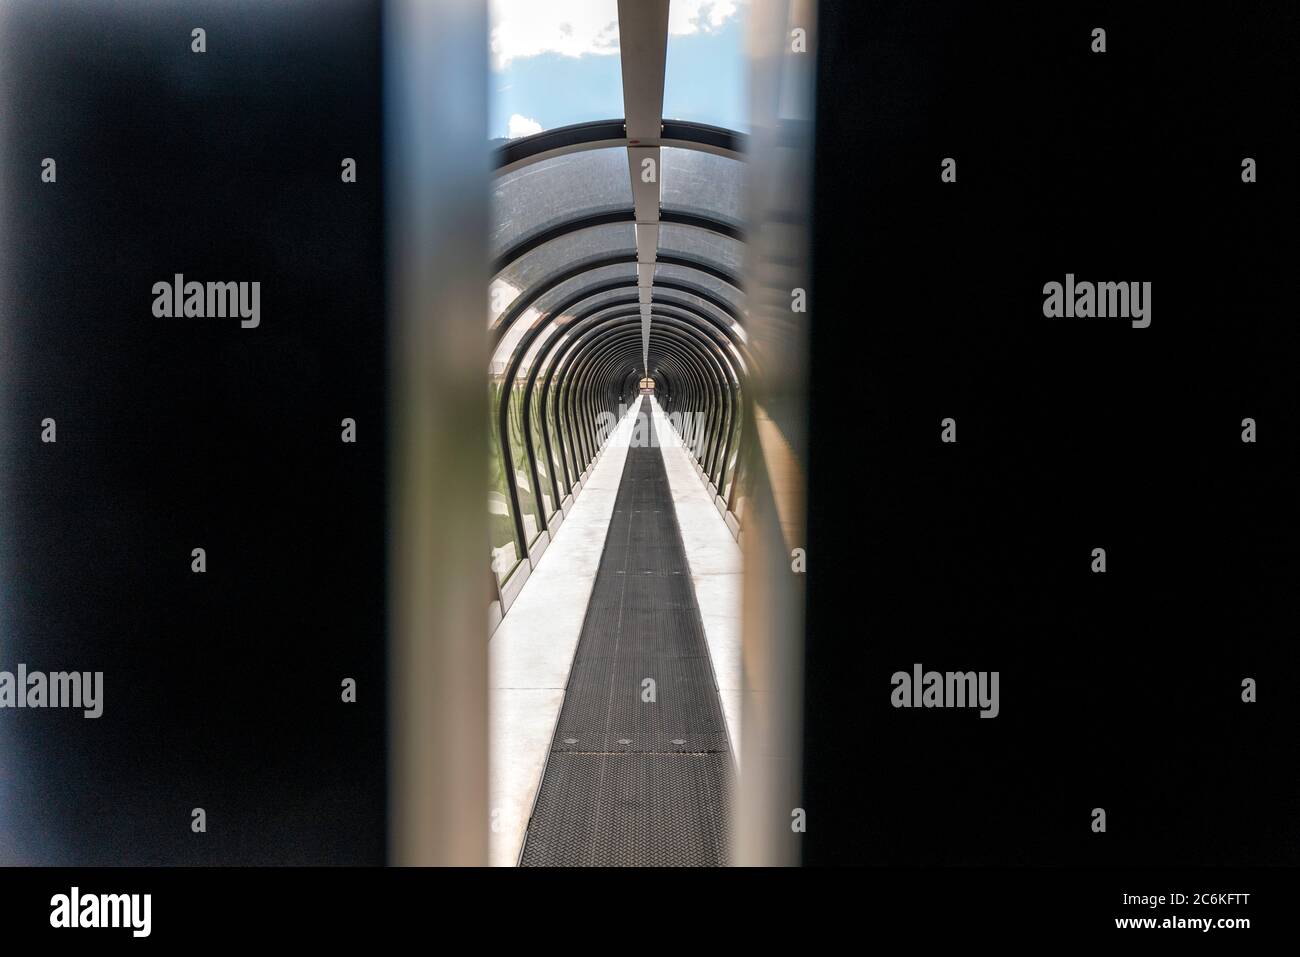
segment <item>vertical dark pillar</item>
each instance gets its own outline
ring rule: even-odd
[[[382,863],[385,855],[385,361],[379,4],[342,0],[304,7],[245,3],[7,4],[3,16],[4,105],[0,408],[0,670],[102,672],[102,717],[65,709],[0,709],[0,861],[31,864]],[[257,324],[238,316],[158,315],[154,285],[183,281],[260,284]],[[345,679],[356,681],[355,703],[345,703]],[[45,420],[53,420],[55,442],[43,441]],[[55,161],[53,182],[43,178],[46,157]]]
[[[1290,280],[1295,261],[1294,8],[1264,3],[1217,18],[1098,4],[822,3],[819,47],[805,758],[806,862],[980,864],[1295,863],[1296,697],[1287,691],[1295,670],[1297,523],[1294,477],[1300,422],[1293,377],[1297,355]],[[891,675],[923,670],[1000,672],[1000,714],[984,720],[977,709],[893,707]],[[1150,283],[1147,317],[1053,318],[1045,315],[1045,284],[1077,281]],[[1243,159],[1257,160],[1258,182],[1243,182]],[[1246,678],[1258,681],[1258,703],[1242,701]],[[1244,418],[1258,422],[1258,439],[1243,443]],[[1095,808],[1106,811],[1107,831],[1094,831]]]

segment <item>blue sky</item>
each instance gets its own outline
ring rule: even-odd
[[[494,138],[528,133],[584,121],[621,117],[623,112],[620,66],[617,51],[616,9],[609,0],[493,0],[493,55],[489,135]],[[672,0],[664,104],[665,118],[684,119],[747,130],[744,44],[744,0]]]

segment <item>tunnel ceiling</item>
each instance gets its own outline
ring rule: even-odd
[[[669,4],[664,0],[618,4],[624,117],[572,125],[512,140],[496,151],[490,238],[493,273],[488,302],[494,369],[506,368],[532,328],[569,319],[583,306],[585,290],[599,296],[612,279],[633,280],[640,298],[642,325],[642,366],[646,364],[654,322],[652,307],[666,291],[660,280],[697,288],[726,303],[736,320],[743,314],[739,280],[742,263],[743,136],[732,130],[663,118]],[[691,314],[700,307],[689,299],[676,304]]]

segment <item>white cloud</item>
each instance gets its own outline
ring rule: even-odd
[[[514,60],[552,52],[576,58],[585,54],[608,55],[619,53],[616,0],[491,0],[491,49],[494,68],[500,70]]]
[[[743,0],[671,0],[669,15],[669,35],[688,35],[703,31],[707,32],[719,28],[736,14]]]
[[[508,138],[513,139],[542,132],[543,126],[536,120],[516,113],[511,115],[508,122]]]
[[[514,59],[552,53],[573,57],[588,55],[616,55],[619,51],[617,0],[491,0],[491,49],[494,69],[502,70]],[[748,0],[671,0],[669,15],[669,34],[679,36],[714,30],[729,21]]]

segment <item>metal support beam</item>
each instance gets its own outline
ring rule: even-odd
[[[650,327],[650,291],[656,255],[660,206],[660,148],[669,5],[668,0],[618,0],[620,49],[629,168],[634,203],[637,239],[638,283],[642,290],[642,349],[644,370],[647,376]]]

